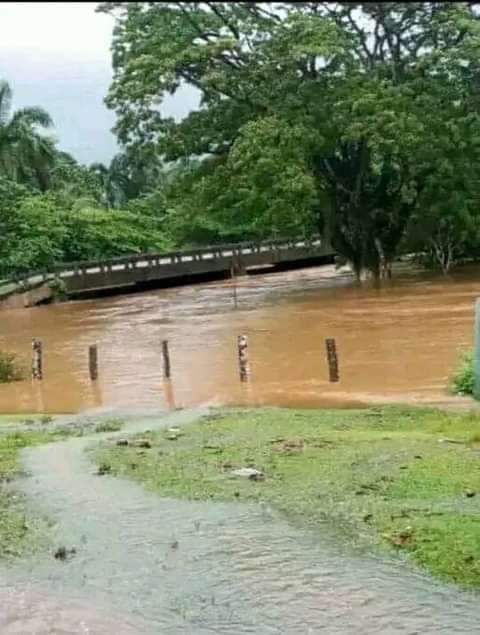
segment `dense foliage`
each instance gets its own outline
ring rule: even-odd
[[[196,178],[189,177],[178,213],[189,220],[190,231],[198,224],[199,235],[242,233],[266,234],[311,231],[313,226],[326,234],[359,275],[367,269],[376,276],[387,273],[401,245],[412,241],[416,249],[432,254],[444,271],[464,251],[466,239],[478,241],[478,215],[480,131],[479,103],[480,53],[479,24],[472,3],[434,2],[399,3],[304,2],[300,3],[210,2],[118,3],[105,3],[102,8],[117,17],[113,46],[114,78],[107,101],[117,114],[117,135],[126,147],[163,156],[167,160],[198,159]],[[182,89],[187,83],[200,93],[200,107],[181,121],[163,117],[158,107],[166,96]]]
[[[142,165],[125,154],[116,155],[108,167],[95,164],[89,167],[81,165],[67,153],[58,150],[54,140],[44,135],[38,127],[49,128],[52,123],[48,115],[40,108],[26,108],[10,114],[11,89],[4,81],[0,86],[0,276],[5,278],[13,274],[48,268],[54,263],[106,258],[136,252],[159,251],[172,247],[172,241],[161,226],[159,214],[152,214],[153,207],[142,203],[148,192],[153,191],[161,182],[161,164],[157,161]]]
[[[116,132],[122,150],[109,164],[80,165],[48,136],[52,123],[47,113],[37,107],[11,111],[12,89],[0,82],[0,274],[48,266],[53,262],[113,256],[131,252],[255,238],[309,235],[320,231],[359,277],[368,272],[375,277],[389,276],[393,260],[403,251],[416,253],[426,265],[439,267],[446,273],[457,260],[480,255],[480,23],[473,2],[362,3],[340,2],[267,3],[245,2],[107,2],[99,7],[116,18],[112,50],[113,80],[106,100],[117,116]],[[200,105],[181,120],[161,115],[164,99],[185,89],[186,84],[198,93]]]

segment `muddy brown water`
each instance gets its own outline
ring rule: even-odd
[[[174,406],[229,403],[292,405],[352,405],[374,401],[445,402],[448,375],[457,363],[459,350],[472,345],[473,303],[480,291],[480,268],[467,268],[450,279],[405,272],[390,286],[379,289],[354,287],[350,277],[327,267],[238,280],[238,308],[234,311],[230,281],[119,297],[0,313],[1,346],[17,352],[28,363],[31,336],[43,338],[45,353],[45,381],[33,385],[28,381],[0,387],[1,412],[72,412],[86,409],[123,415],[137,408],[137,414],[130,418],[129,431],[187,422],[203,411],[196,409],[165,413]],[[72,561],[58,562],[50,551],[0,568],[0,633],[8,635],[57,633],[210,635],[217,634],[395,634],[480,633],[478,596],[435,581],[399,560],[387,561],[340,542],[327,525],[310,530],[295,528],[266,506],[173,501],[148,493],[138,484],[115,478],[96,476],[85,450],[99,435],[24,450],[21,458],[29,476],[18,483],[33,508],[51,519],[52,545],[76,546],[77,552]],[[244,386],[238,381],[236,335],[249,334],[253,382]],[[339,349],[341,382],[328,384],[324,338],[336,337]],[[92,342],[99,345],[100,379],[95,387],[88,381],[87,348]],[[161,339],[170,340],[173,380],[167,387],[161,380]]]
[[[0,387],[0,412],[74,412],[93,407],[153,407],[190,406],[208,401],[213,403],[268,404],[291,406],[342,405],[385,400],[443,401],[447,396],[448,377],[458,362],[459,351],[472,345],[473,333],[473,304],[480,291],[480,267],[467,267],[451,278],[403,272],[391,284],[380,289],[354,286],[351,277],[328,266],[237,279],[238,309],[233,309],[233,283],[229,281],[153,291],[132,295],[0,312],[0,347],[16,352],[28,368],[32,336],[44,340],[44,382],[32,384],[30,380]],[[238,381],[236,338],[241,333],[248,334],[252,382],[247,387]],[[340,363],[340,383],[329,384],[324,343],[326,337],[336,337]],[[173,381],[166,386],[162,380],[161,339],[169,339]],[[100,379],[93,385],[88,378],[88,345],[98,344]]]

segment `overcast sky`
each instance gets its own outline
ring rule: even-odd
[[[47,109],[56,124],[55,133],[61,148],[71,153],[79,160],[85,162],[101,161],[108,162],[116,150],[115,140],[110,130],[114,124],[114,115],[104,106],[103,101],[111,79],[110,49],[113,20],[107,15],[95,13],[97,3],[41,2],[0,2],[0,78],[5,79],[10,83],[14,92],[14,106],[39,105]],[[164,112],[181,117],[196,103],[192,93],[173,98],[166,106]]]

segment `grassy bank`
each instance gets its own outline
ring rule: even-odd
[[[468,586],[480,586],[480,416],[389,407],[359,411],[301,411],[272,409],[222,412],[185,428],[180,435],[157,432],[141,436],[151,442],[151,449],[107,444],[97,450],[96,459],[115,474],[128,476],[165,496],[195,499],[265,501],[286,513],[293,522],[304,524],[332,523],[341,539],[354,540],[380,548],[394,549],[407,554],[434,575]],[[257,481],[232,477],[231,470],[247,466],[255,467],[264,472],[265,480]]]
[[[16,492],[14,481],[23,476],[19,460],[19,453],[23,448],[61,440],[71,436],[80,436],[87,432],[106,432],[121,429],[121,422],[116,420],[82,426],[47,427],[54,419],[49,416],[40,417],[35,419],[17,415],[0,415],[0,558],[17,555],[37,547],[46,540],[46,530],[49,522],[45,519],[31,516],[26,507],[24,498]],[[11,430],[12,425],[17,425],[25,422],[29,429]]]

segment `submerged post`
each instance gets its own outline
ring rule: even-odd
[[[475,305],[475,323],[474,346],[474,395],[475,399],[480,400],[480,298],[477,298]]]
[[[236,310],[238,306],[237,291],[237,283],[236,276],[234,277],[233,288],[233,299],[234,307]]]
[[[230,274],[231,278],[233,281],[233,286],[232,291],[234,308],[236,309],[237,307],[237,279],[236,272],[233,260],[232,258],[232,264],[230,270]]]
[[[334,338],[328,338],[325,340],[326,344],[327,359],[329,370],[329,381],[333,383],[334,382],[339,382],[338,359],[337,355],[336,342]]]
[[[246,335],[238,335],[238,354],[240,377],[240,381],[244,382],[248,381],[250,374],[250,370],[248,356],[248,339]]]
[[[42,350],[42,344],[41,340],[34,338],[32,340],[32,379],[39,380],[43,380]]]
[[[97,380],[98,376],[98,354],[97,345],[95,344],[89,346],[89,369],[90,379],[93,381]]]
[[[170,358],[169,356],[168,341],[163,339],[162,344],[163,369],[164,379],[166,380],[170,379],[171,373]]]

